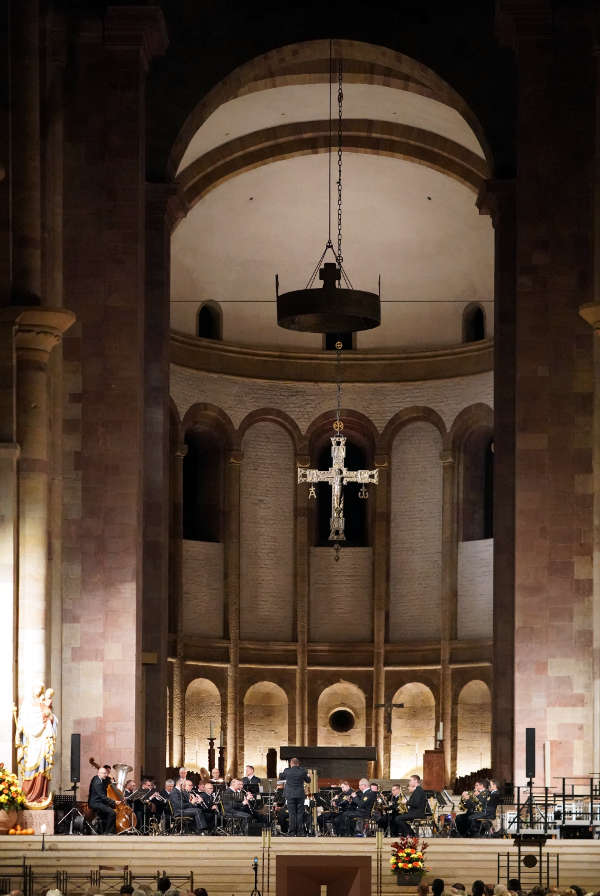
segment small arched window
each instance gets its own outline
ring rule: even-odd
[[[218,340],[222,340],[222,314],[220,306],[215,302],[206,302],[200,308],[197,315],[197,336],[205,339]]]
[[[483,309],[480,304],[470,304],[465,309],[463,315],[463,342],[467,343],[480,341],[485,339],[485,317]]]

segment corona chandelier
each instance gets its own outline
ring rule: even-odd
[[[332,151],[333,139],[332,96],[334,67],[333,62],[333,44],[330,40],[329,116],[328,191],[328,237],[325,247],[314,268],[304,289],[279,294],[279,278],[276,274],[277,317],[279,327],[298,331],[329,334],[339,334],[367,330],[380,325],[380,287],[377,294],[360,290],[355,290],[343,266],[342,243],[342,195],[343,113],[342,60],[338,64],[338,87],[337,162],[338,166],[337,193],[337,252],[332,242]],[[314,288],[317,272],[323,284],[322,288]],[[324,261],[330,251],[334,261]]]

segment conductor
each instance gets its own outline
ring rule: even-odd
[[[299,758],[290,759],[290,766],[279,774],[279,779],[285,782],[284,794],[287,802],[289,817],[289,836],[302,836],[303,832],[304,808],[305,795],[304,790],[304,783],[310,783],[310,778],[305,768],[301,766]]]

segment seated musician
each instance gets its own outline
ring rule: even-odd
[[[285,782],[283,781],[278,781],[276,787],[274,802],[274,810],[276,821],[280,828],[281,833],[286,834],[289,829],[289,814],[286,803],[284,790]]]
[[[363,778],[359,781],[359,791],[352,797],[349,808],[339,814],[334,821],[335,832],[339,837],[351,833],[350,826],[355,819],[360,818],[366,819],[370,817],[372,809],[376,799],[376,793],[370,788],[370,783],[367,779]]]
[[[108,773],[106,766],[101,766],[98,770],[97,774],[91,779],[89,791],[88,802],[89,807],[94,810],[101,819],[103,824],[103,834],[109,834],[115,833],[116,813],[115,809],[116,803],[107,796],[107,789],[109,784]]]
[[[207,782],[203,787],[200,793],[200,797],[205,819],[209,830],[214,830],[221,814],[221,806],[214,792],[214,787],[211,782]]]
[[[495,820],[498,806],[501,801],[501,796],[498,790],[496,781],[492,779],[482,782],[484,789],[479,798],[482,805],[481,811],[472,813],[469,820],[469,836],[478,836],[482,831],[481,821],[488,821],[492,822]]]
[[[219,768],[213,768],[210,777],[210,781],[213,785],[222,784],[224,783],[224,779],[220,775]]]
[[[128,779],[125,784],[123,794],[128,805],[133,809],[135,816],[135,825],[136,829],[142,829],[144,820],[144,804],[142,801],[138,786],[134,779]]]
[[[459,806],[462,812],[456,816],[456,827],[461,837],[470,837],[471,819],[474,814],[480,813],[485,811],[484,783],[480,780],[475,782],[473,792],[463,792]]]
[[[178,781],[183,781],[187,780],[188,771],[186,767],[181,767],[178,771]]]
[[[421,784],[421,780],[420,776],[415,774],[410,777],[408,786],[409,796],[406,802],[406,812],[399,816],[395,824],[397,832],[400,836],[414,836],[414,832],[410,825],[411,820],[424,818],[427,812],[427,801],[425,793]]]
[[[256,798],[260,792],[261,779],[255,775],[254,765],[247,765],[245,770],[247,774],[242,778],[243,789],[251,793]]]
[[[169,794],[168,799],[171,806],[173,818],[182,817],[189,817],[193,819],[196,833],[200,834],[208,828],[202,810],[198,805],[194,805],[190,798],[187,788],[187,784],[185,780],[180,777],[175,786]]]
[[[221,798],[226,817],[241,818],[248,819],[252,813],[252,803],[254,798],[251,793],[244,793],[242,790],[242,781],[233,777],[228,787],[222,792]]]
[[[399,818],[402,816],[404,807],[404,797],[403,797],[400,785],[394,784],[391,789],[389,817],[388,819],[389,825],[390,835],[394,836],[398,835],[397,823]]]
[[[143,803],[146,808],[146,823],[153,818],[160,823],[164,813],[166,797],[161,794],[156,785],[156,782],[151,778],[147,777],[142,779],[142,791],[141,798]]]

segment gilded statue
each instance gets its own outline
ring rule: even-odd
[[[58,726],[58,721],[53,711],[52,703],[54,692],[52,688],[45,688],[44,683],[38,682],[33,686],[30,698],[24,699],[17,715],[17,706],[13,707],[16,730],[15,737],[19,778],[26,800],[26,808],[43,809],[50,805],[52,798],[50,790],[51,771],[53,766]]]

